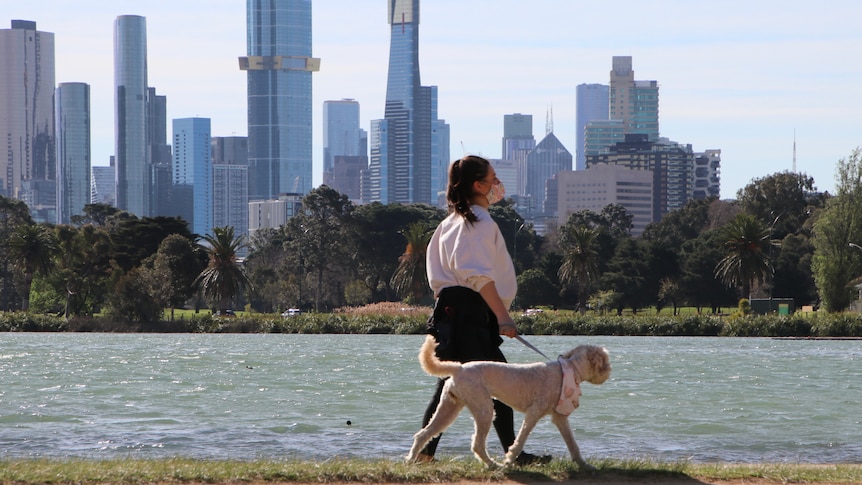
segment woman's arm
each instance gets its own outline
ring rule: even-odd
[[[517,328],[513,320],[510,316],[507,309],[498,293],[494,282],[490,281],[481,288],[479,292],[497,319],[500,331],[500,335],[504,335],[510,338],[514,338],[517,334]]]

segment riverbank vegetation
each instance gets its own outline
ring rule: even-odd
[[[0,483],[23,485],[51,483],[86,485],[111,484],[206,483],[210,484],[261,483],[445,483],[474,482],[489,483],[507,481],[522,483],[549,483],[591,478],[600,483],[686,483],[724,481],[791,483],[859,483],[862,479],[862,465],[854,464],[817,465],[807,464],[733,464],[723,463],[701,464],[685,462],[663,463],[646,460],[591,460],[597,468],[596,474],[583,473],[573,462],[557,459],[546,465],[525,467],[512,470],[490,470],[471,458],[443,459],[431,464],[407,464],[398,459],[356,460],[335,458],[323,461],[278,460],[232,461],[212,461],[173,458],[154,460],[126,459],[102,460],[48,460],[44,459],[0,460]]]
[[[230,317],[214,316],[208,312],[202,313],[185,312],[173,320],[166,319],[153,322],[130,322],[109,316],[66,319],[60,317],[18,312],[0,313],[0,331],[140,332],[187,333],[283,333],[306,334],[419,334],[424,332],[430,308],[404,306],[402,310],[378,311],[358,309],[328,313],[306,313],[289,316],[241,313]],[[862,337],[862,315],[853,313],[798,313],[791,315],[729,315],[689,314],[681,315],[645,313],[618,315],[548,310],[521,314],[515,320],[521,333],[528,335],[603,335],[626,336],[706,336],[827,338]]]

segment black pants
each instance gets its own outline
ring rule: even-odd
[[[434,336],[438,343],[435,353],[442,360],[458,361],[462,363],[481,360],[488,361],[507,362],[499,347],[502,342],[496,318],[479,293],[464,287],[449,287],[441,291],[436,302],[433,315],[429,320],[428,332]],[[505,453],[515,440],[513,411],[509,406],[494,399],[495,416],[493,424]],[[445,379],[439,379],[434,394],[425,411],[422,424],[423,428],[429,423],[440,401]],[[427,443],[421,453],[434,456],[441,434]]]

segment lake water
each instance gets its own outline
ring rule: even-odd
[[[408,450],[436,381],[422,372],[415,357],[424,336],[355,335],[0,333],[0,458],[90,458],[309,459],[318,460],[332,457],[401,459]],[[567,337],[527,336],[528,340],[551,357],[583,342],[607,347],[614,372],[603,386],[584,384],[581,405],[569,418],[585,458],[646,458],[664,461],[737,462],[862,463],[862,341],[782,340],[748,338]],[[440,457],[470,456],[471,418],[466,410],[444,435],[438,452]],[[566,447],[547,417],[529,437],[526,450],[567,458]],[[510,362],[533,362],[543,359],[516,341],[507,339],[503,348]],[[502,452],[492,431],[488,449],[498,457]]]

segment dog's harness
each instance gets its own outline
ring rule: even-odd
[[[554,410],[558,413],[565,416],[570,415],[579,405],[579,398],[582,393],[579,385],[581,380],[580,372],[577,372],[572,362],[560,356],[557,360],[560,364],[563,373],[560,398]]]

